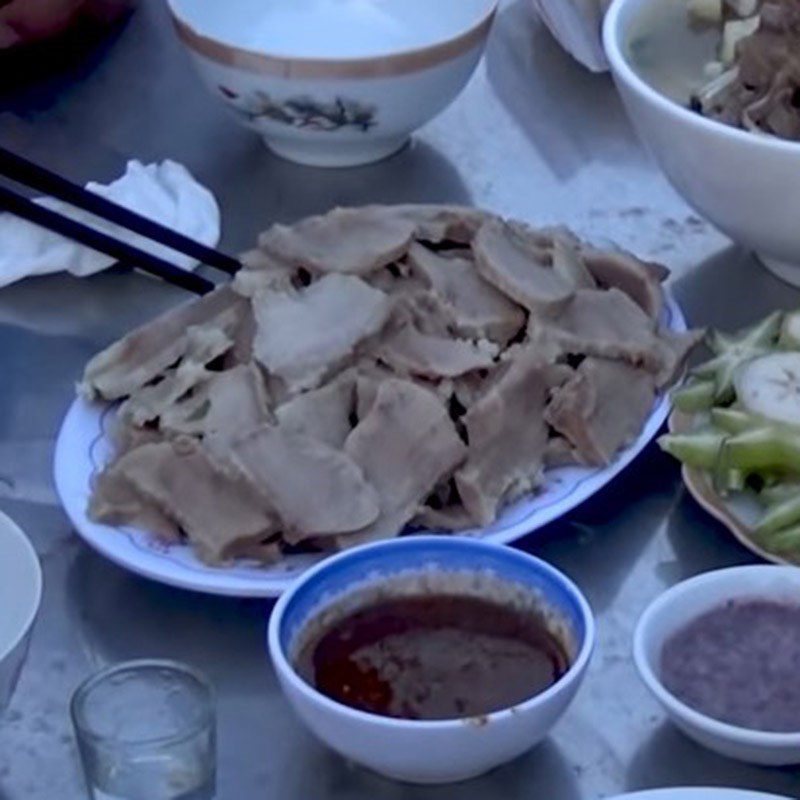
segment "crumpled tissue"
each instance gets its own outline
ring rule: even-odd
[[[211,247],[218,245],[221,230],[220,211],[214,195],[197,181],[183,165],[166,159],[162,163],[145,165],[138,161],[130,161],[123,176],[107,185],[91,182],[85,186],[88,190]],[[67,271],[77,276],[88,276],[112,266],[115,260],[8,213],[0,215],[0,288],[29,276]],[[52,198],[39,198],[36,202],[161,257],[188,271],[197,267],[197,261]]]

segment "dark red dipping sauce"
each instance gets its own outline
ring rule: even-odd
[[[521,703],[544,691],[562,677],[570,665],[566,647],[551,631],[543,614],[518,610],[478,598],[440,594],[386,599],[343,618],[301,647],[295,666],[302,678],[328,697],[354,708],[384,716],[414,720],[439,720],[480,716]]]
[[[667,641],[662,652],[661,675],[664,685],[675,697],[696,710],[719,721],[758,731],[800,733],[800,606],[760,600],[733,601],[698,618]]]

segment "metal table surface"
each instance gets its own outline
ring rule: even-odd
[[[517,761],[473,782],[453,787],[417,788],[394,784],[354,767],[323,748],[300,726],[283,698],[264,654],[263,634],[269,603],[206,597],[177,591],[132,576],[95,555],[75,537],[54,493],[51,477],[52,444],[83,364],[95,351],[180,298],[182,293],[139,275],[116,273],[85,280],[58,277],[30,280],[0,292],[0,506],[28,530],[43,560],[46,589],[30,655],[13,704],[0,723],[0,800],[70,800],[84,795],[66,709],[72,689],[90,672],[112,661],[149,656],[177,658],[196,664],[210,675],[219,691],[219,796],[225,800],[260,798],[472,800],[479,798],[571,800],[610,796],[625,791],[674,785],[732,785],[800,797],[797,771],[755,768],[726,760],[698,748],[669,725],[636,676],[630,655],[632,628],[645,605],[671,584],[702,571],[752,561],[752,557],[687,497],[674,464],[651,448],[610,487],[574,513],[520,544],[568,572],[585,589],[599,620],[599,642],[590,675],[576,702],[545,743]],[[593,239],[609,239],[674,268],[674,288],[692,323],[734,326],[799,298],[693,214],[674,193],[634,137],[608,77],[591,75],[572,62],[543,30],[525,0],[504,2],[484,62],[468,88],[450,109],[416,136],[411,147],[381,164],[347,171],[323,171],[295,166],[267,154],[258,138],[238,128],[202,88],[168,24],[161,0],[144,0],[131,22],[93,56],[56,78],[42,79],[0,96],[0,141],[80,181],[115,177],[131,156],[147,161],[172,157],[186,164],[216,192],[223,208],[225,248],[245,249],[266,225],[326,210],[336,204],[421,201],[475,204],[537,223],[563,222]]]

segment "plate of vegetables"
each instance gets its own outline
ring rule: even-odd
[[[759,556],[774,563],[800,565],[800,312],[776,312],[747,330],[731,335],[713,331],[708,337],[712,358],[691,370],[686,384],[672,395],[674,411],[670,419],[670,433],[658,439],[660,447],[683,463],[683,479],[690,493],[710,513],[728,527],[741,543]]]

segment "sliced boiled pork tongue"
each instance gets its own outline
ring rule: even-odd
[[[659,325],[665,270],[626,253],[597,250],[559,227],[538,230],[473,209],[431,206],[345,208],[266,232],[232,284],[155,320],[99,354],[88,364],[80,390],[90,399],[121,401],[115,428],[116,457],[96,481],[90,512],[97,521],[140,525],[166,542],[188,541],[203,560],[216,565],[239,557],[271,562],[288,548],[338,548],[397,535],[412,526],[444,531],[489,526],[515,497],[539,489],[546,469],[567,464],[605,465],[638,436],[659,390],[676,375],[698,335],[664,332]]]

